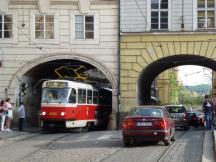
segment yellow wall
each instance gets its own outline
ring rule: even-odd
[[[175,55],[196,55],[203,56],[209,58],[216,58],[216,52],[215,48],[216,42],[211,40],[216,40],[216,35],[204,33],[204,34],[200,33],[196,34],[190,34],[184,33],[186,34],[164,34],[158,35],[148,34],[126,35],[122,35],[120,45],[120,89],[121,97],[120,95],[121,111],[127,111],[133,106],[137,105],[137,93],[136,89],[137,85],[137,81],[142,70],[151,63],[160,59],[164,57]],[[168,94],[168,89],[166,86],[164,89],[164,94],[167,92]],[[165,81],[164,84],[168,84]],[[165,98],[167,97],[165,96],[162,97]],[[164,98],[163,101],[166,102]]]

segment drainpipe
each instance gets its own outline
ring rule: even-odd
[[[122,0],[119,0],[118,3],[118,40],[117,38],[118,42],[117,56],[118,68],[117,66],[118,70],[118,74],[117,87],[117,92],[118,90],[117,95],[118,96],[117,103],[117,111],[116,118],[117,128],[116,128],[117,130],[120,129],[120,6],[121,2],[120,1]]]
[[[182,10],[181,23],[181,31],[184,31],[184,0],[182,0]]]

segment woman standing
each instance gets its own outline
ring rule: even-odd
[[[0,105],[0,110],[1,124],[1,131],[5,131],[5,128],[4,130],[5,127],[4,128],[5,125],[6,110],[6,104],[5,100],[1,100]]]
[[[13,117],[13,113],[12,106],[10,102],[10,98],[7,98],[6,101],[6,107],[7,111],[6,116],[6,127],[5,131],[11,132],[13,131],[9,128],[11,128],[11,124]]]

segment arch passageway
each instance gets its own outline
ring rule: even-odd
[[[151,94],[151,85],[154,79],[162,72],[168,69],[179,66],[186,65],[196,65],[201,66],[214,70],[216,70],[216,61],[213,60],[202,56],[192,55],[172,55],[174,56],[170,56],[159,59],[157,61],[153,62],[146,67],[145,68],[141,73],[138,79],[138,83],[137,81],[138,87],[138,103],[142,105],[151,103],[150,102]]]

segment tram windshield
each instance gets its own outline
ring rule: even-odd
[[[42,103],[68,103],[68,100],[71,89],[69,88],[43,88],[42,99]]]

